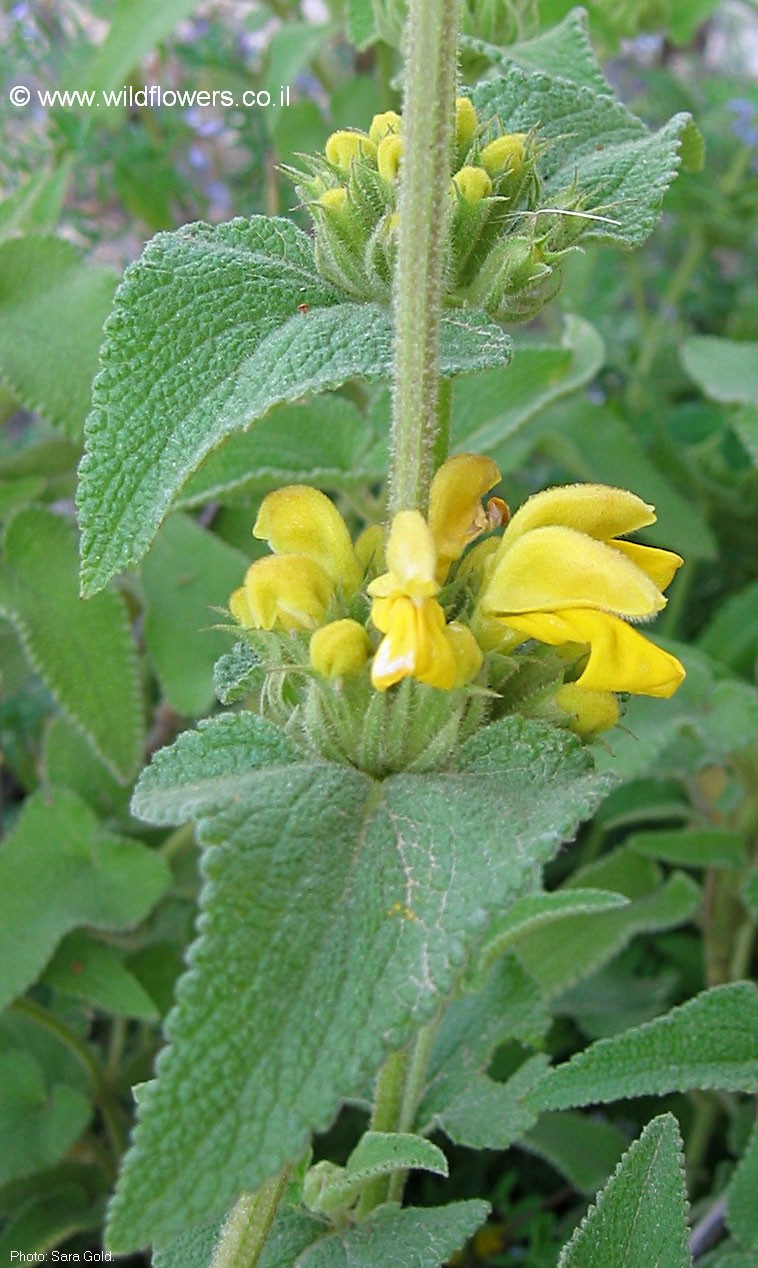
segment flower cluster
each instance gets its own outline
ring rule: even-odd
[[[655,616],[665,605],[664,592],[682,561],[675,553],[626,540],[628,535],[655,522],[654,510],[632,492],[591,483],[549,489],[530,498],[511,519],[501,498],[481,499],[500,480],[496,464],[486,457],[463,453],[447,460],[434,478],[427,519],[417,510],[399,511],[393,518],[385,544],[378,525],[365,531],[353,545],[346,523],[333,503],[321,492],[307,486],[284,487],[264,498],[253,533],[268,542],[273,553],[254,562],[230,600],[231,614],[246,631],[308,634],[307,660],[309,673],[336,682],[365,675],[380,694],[409,678],[443,691],[482,689],[492,692],[495,709],[508,707],[508,694],[498,687],[537,658],[545,669],[531,707],[543,709],[548,696],[555,712],[582,734],[591,735],[614,724],[619,715],[617,692],[670,697],[685,676],[680,661],[641,634],[636,625]]]
[[[560,281],[555,267],[570,246],[565,229],[568,223],[572,240],[580,223],[557,215],[535,217],[541,189],[536,167],[545,147],[534,132],[506,132],[498,119],[481,120],[469,98],[457,98],[454,147],[448,205],[448,258],[445,270],[447,304],[475,304],[502,318],[517,320],[532,316],[554,294]],[[356,298],[385,301],[389,299],[397,246],[399,180],[402,174],[403,120],[395,111],[375,115],[367,132],[344,129],[329,136],[323,155],[301,156],[307,171],[289,170],[299,195],[314,217],[319,272]]]

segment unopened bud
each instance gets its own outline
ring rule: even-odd
[[[490,175],[495,176],[508,172],[518,175],[524,164],[526,153],[526,133],[514,133],[500,136],[482,149],[480,156],[481,161],[484,167]]]
[[[377,147],[385,136],[401,133],[402,117],[394,111],[390,111],[374,115],[369,130],[369,138]]]
[[[458,193],[469,203],[475,204],[492,194],[492,182],[489,175],[482,167],[465,166],[458,171],[453,178],[453,184]]]
[[[377,164],[380,175],[385,182],[389,183],[397,178],[403,151],[403,142],[401,137],[395,134],[388,134],[380,141],[377,151]]]
[[[370,643],[366,629],[355,620],[345,618],[323,626],[315,631],[310,640],[310,658],[312,667],[325,678],[354,677],[361,673],[370,655]]]
[[[456,116],[455,123],[456,139],[460,148],[468,145],[476,130],[478,123],[475,109],[470,99],[466,97],[459,97],[456,101]]]
[[[617,697],[611,692],[585,689],[573,683],[565,683],[556,694],[556,701],[562,710],[570,716],[569,726],[572,731],[584,738],[592,738],[601,732],[612,728],[619,721],[620,709]]]
[[[340,130],[334,133],[328,138],[325,149],[326,158],[329,163],[345,171],[349,171],[353,163],[362,156],[376,160],[376,146],[367,134],[359,131]]]

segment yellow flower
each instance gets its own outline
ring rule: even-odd
[[[622,535],[655,522],[654,509],[629,491],[589,484],[547,490],[530,498],[512,519],[493,558],[489,580],[479,600],[474,624],[481,640],[505,650],[529,638],[555,646],[570,643],[589,646],[589,659],[576,685],[595,691],[627,692],[667,697],[674,693],[685,675],[680,661],[643,637],[621,618],[636,621],[650,618],[665,606],[664,590],[683,560],[672,552],[617,540]]]
[[[500,473],[494,461],[481,455],[462,453],[447,459],[435,475],[430,491],[429,524],[434,540],[438,559],[437,580],[444,581],[451,563],[459,558],[467,546],[484,532],[498,526],[507,520],[508,512],[504,502],[498,498],[490,499],[486,512],[481,502],[482,496],[500,480]]]
[[[389,183],[397,178],[403,153],[403,141],[401,136],[388,133],[379,143],[377,151],[377,166],[380,175],[385,182]]]
[[[272,555],[256,561],[248,568],[243,586],[234,591],[229,602],[230,611],[239,624],[246,628],[270,630],[275,628],[287,631],[313,629],[323,621],[331,598],[333,588],[329,577],[316,562],[302,555]]]
[[[265,496],[252,534],[268,541],[274,553],[253,563],[247,571],[244,583],[230,598],[230,611],[239,624],[247,628],[294,630],[310,630],[321,624],[336,593],[352,594],[361,582],[363,571],[353,549],[348,529],[333,503],[320,490],[307,486],[288,486]]]
[[[455,685],[457,674],[456,661],[447,635],[444,611],[435,597],[440,588],[435,578],[437,560],[433,535],[419,511],[400,511],[393,520],[386,548],[387,571],[368,586],[368,593],[374,600],[371,613],[373,623],[385,635],[374,658],[371,675],[373,686],[383,691],[406,677],[414,677],[432,686],[450,690]]]

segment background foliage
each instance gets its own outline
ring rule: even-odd
[[[251,327],[271,313],[271,287],[280,286],[278,321],[297,322],[300,302],[324,312],[307,378],[284,379],[282,345],[267,353],[273,371],[259,408],[274,407],[254,432],[230,436],[185,483],[185,445],[176,443],[176,510],[153,506],[153,522],[115,476],[111,510],[123,509],[122,550],[91,552],[91,589],[150,547],[141,565],[83,604],[79,597],[73,494],[101,338],[118,276],[152,233],[194,222],[286,213],[295,227],[274,243],[296,272],[306,222],[277,166],[395,103],[397,5],[208,4],[119,1],[80,7],[60,4],[18,3],[2,16],[1,84],[253,88],[292,85],[289,108],[254,111],[143,108],[14,110],[3,91],[0,226],[0,507],[3,526],[0,603],[2,781],[0,1095],[0,1249],[99,1248],[104,1210],[131,1126],[131,1087],[148,1079],[193,926],[199,881],[192,829],[168,829],[185,805],[157,762],[141,793],[151,828],[128,810],[134,779],[146,758],[213,708],[213,662],[232,645],[217,616],[255,548],[249,533],[262,493],[287,480],[309,480],[335,495],[349,519],[382,518],[379,485],[386,463],[388,329],[382,312],[355,314],[300,261],[305,301],[278,260],[259,302],[241,282],[204,320],[219,323],[211,364],[222,404],[208,450],[233,429],[235,402],[223,385],[239,369],[227,318],[239,308]],[[748,1092],[757,1090],[755,994],[749,986],[758,912],[755,665],[758,586],[754,576],[758,389],[754,238],[758,134],[748,6],[670,1],[620,4],[589,4],[591,39],[620,98],[655,130],[675,111],[691,110],[707,140],[705,170],[681,174],[666,197],[663,219],[644,249],[626,255],[598,244],[570,259],[559,304],[516,335],[514,364],[502,369],[503,333],[492,327],[498,355],[474,367],[468,347],[450,345],[450,367],[474,369],[453,386],[453,444],[495,456],[511,506],[545,484],[582,479],[627,485],[658,506],[658,524],[644,535],[687,556],[658,629],[687,663],[688,682],[669,703],[636,699],[596,760],[619,781],[548,871],[548,896],[521,898],[509,911],[476,989],[445,1014],[416,1128],[433,1129],[450,1171],[415,1159],[408,1209],[335,1234],[318,1214],[286,1214],[266,1254],[266,1268],[351,1262],[378,1267],[377,1246],[403,1236],[409,1263],[522,1264],[538,1268],[652,1264],[651,1247],[665,1247],[665,1264],[689,1263],[683,1224],[687,1197],[697,1264],[734,1268],[758,1262],[754,1193],[758,1146]],[[469,4],[462,72],[470,83],[493,61],[492,44],[520,39],[523,76],[550,57],[550,32],[571,5],[548,0],[509,8],[508,31],[486,22],[497,6]],[[355,1065],[354,1102],[316,1142],[316,1155],[347,1165],[365,1123],[365,1066]],[[251,229],[185,229],[199,271]],[[207,1262],[207,1229],[155,1253],[159,1267]],[[183,382],[190,416],[208,380],[187,328]],[[191,273],[154,328],[158,342],[171,311],[194,300]],[[168,269],[177,239],[157,239],[143,260]],[[631,1211],[640,1211],[624,1259],[610,1257]],[[312,1119],[326,1128],[335,1104],[321,1086]],[[213,791],[207,788],[200,835],[213,843]],[[410,936],[399,953],[401,979],[411,972],[418,949]],[[130,426],[156,425],[140,395]],[[577,56],[582,91],[592,92],[594,71]],[[317,767],[297,776],[326,798]],[[83,516],[91,542],[108,529]],[[197,734],[211,747],[221,719]],[[495,792],[477,813],[499,814]]]

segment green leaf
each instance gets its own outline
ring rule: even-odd
[[[128,783],[141,763],[143,724],[141,691],[135,649],[124,604],[116,594],[105,593],[86,603],[79,598],[77,581],[78,565],[74,536],[69,526],[58,516],[41,508],[31,507],[18,512],[8,525],[5,536],[5,567],[0,574],[0,609],[15,625],[33,669],[42,676],[61,707],[118,779]]]
[[[539,139],[548,143],[540,164],[545,205],[554,206],[574,188],[582,197],[585,209],[608,217],[585,228],[582,240],[597,239],[629,247],[640,244],[651,232],[659,216],[663,195],[677,173],[680,135],[690,122],[690,115],[678,114],[656,133],[650,133],[642,121],[608,93],[541,71],[529,72],[512,63],[506,76],[482,81],[473,92],[473,101],[481,118],[497,116],[505,132],[526,132],[537,127]]]
[[[90,69],[87,88],[95,90],[119,89],[128,78],[130,72],[156,44],[171,34],[180,21],[196,9],[196,0],[165,0],[158,6],[150,0],[117,0],[111,25]]]
[[[287,220],[256,217],[214,227],[195,225],[157,236],[125,275],[107,328],[100,373],[93,388],[93,409],[87,423],[87,447],[81,470],[79,501],[82,530],[82,577],[84,593],[94,593],[118,570],[140,561],[175,498],[206,456],[228,436],[243,431],[275,405],[339,386],[356,374],[373,381],[390,375],[393,332],[389,312],[375,305],[348,302],[317,276],[310,239]],[[440,353],[442,373],[448,375],[503,363],[509,357],[510,339],[483,314],[455,312],[443,317]]]
[[[628,899],[622,894],[608,892],[597,889],[574,889],[554,891],[549,893],[529,895],[517,900],[506,915],[494,922],[480,957],[480,968],[487,967],[506,950],[515,945],[532,930],[563,920],[567,917],[601,912],[628,905]]]
[[[459,750],[453,770],[433,774],[391,776],[380,784],[355,769],[306,760],[281,732],[254,715],[239,713],[214,719],[157,754],[135,793],[134,812],[160,824],[198,816],[206,879],[201,930],[168,1027],[172,1046],[160,1059],[158,1082],[146,1088],[135,1138],[111,1211],[110,1242],[121,1250],[168,1237],[227,1208],[241,1190],[251,1191],[304,1148],[309,1131],[326,1127],[342,1099],[360,1094],[387,1046],[397,1046],[457,988],[468,959],[489,920],[534,883],[534,871],[594,806],[602,790],[585,751],[563,732],[511,718],[484,729]],[[507,805],[508,848],[494,825]]]
[[[72,1182],[51,1184],[47,1182],[44,1193],[25,1202],[15,1215],[11,1216],[5,1224],[0,1239],[0,1262],[14,1263],[19,1261],[11,1258],[12,1252],[23,1245],[25,1254],[46,1254],[78,1233],[97,1233],[102,1224],[103,1200],[92,1201],[83,1186]]]
[[[531,1111],[520,1113],[519,1100],[543,1074],[546,1063],[541,1057],[523,1067],[508,1084],[496,1083],[485,1074],[497,1045],[512,1039],[537,1043],[548,1026],[548,1018],[535,985],[512,955],[494,967],[482,991],[466,994],[448,1007],[438,1031],[430,1061],[428,1079],[417,1113],[417,1129],[425,1133],[440,1126],[455,1142],[477,1148],[504,1148],[535,1120]]]
[[[536,928],[519,940],[516,951],[526,969],[538,984],[546,999],[555,998],[582,978],[595,971],[623,949],[637,935],[671,928],[689,919],[700,906],[701,896],[698,885],[683,873],[675,873],[662,885],[636,898],[633,892],[626,895],[632,899],[627,905],[614,910],[565,917],[561,922],[559,938],[551,926]],[[611,883],[598,879],[599,884]]]
[[[2,916],[0,923],[0,1009],[32,984],[65,934],[83,924],[102,929],[126,929],[144,918],[164,892],[171,878],[165,860],[141,843],[105,833],[87,806],[69,791],[53,790],[28,798],[0,853],[0,888]]]
[[[595,1043],[550,1071],[529,1100],[541,1109],[562,1109],[644,1095],[663,1095],[673,1091],[716,1088],[749,1092],[758,1091],[758,1054],[755,1043],[758,1026],[758,989],[748,982],[719,986],[703,992],[666,1015],[632,1030]]]
[[[346,29],[348,38],[360,52],[366,48],[376,40],[377,36],[376,20],[373,3],[362,0],[347,0],[346,7]]]
[[[424,1170],[447,1177],[449,1173],[447,1161],[441,1150],[431,1142],[411,1133],[390,1133],[367,1131],[349,1157],[344,1168],[327,1161],[316,1163],[305,1176],[303,1198],[309,1209],[316,1213],[329,1213],[348,1206],[357,1198],[367,1183],[373,1179],[400,1171],[414,1169]]]
[[[623,1157],[616,1171],[562,1252],[558,1268],[667,1268],[689,1268],[691,1261],[688,1246],[687,1207],[681,1140],[676,1120],[668,1113],[654,1119]]]
[[[224,618],[213,608],[226,608],[231,592],[241,584],[249,559],[186,516],[175,513],[164,523],[143,565],[142,580],[145,602],[144,634],[147,652],[154,664],[165,699],[180,715],[195,716],[207,713],[214,702],[213,669],[216,660],[228,650],[229,635],[211,628]]]
[[[333,1230],[295,1210],[285,1210],[279,1215],[260,1261],[259,1268],[331,1268],[402,1268],[439,1268],[483,1223],[489,1212],[488,1203],[478,1201],[461,1201],[434,1208],[400,1208],[388,1205],[377,1208],[366,1220],[339,1230]]]
[[[82,735],[63,714],[52,718],[45,733],[43,755],[43,776],[45,784],[71,790],[101,818],[112,818],[126,813],[130,791],[119,783]]]
[[[758,677],[755,673],[758,655],[758,580],[736,593],[731,595],[722,603],[698,639],[698,646],[711,657],[727,666],[735,673],[742,671],[751,678]]]
[[[742,896],[746,906],[756,920],[758,922],[758,869],[754,869],[743,887]]]
[[[758,1251],[758,1210],[756,1204],[756,1194],[758,1190],[758,1123],[754,1127],[744,1154],[733,1176],[729,1186],[727,1202],[727,1222],[730,1230],[736,1239],[745,1247]]]
[[[544,1159],[559,1171],[579,1193],[590,1195],[597,1191],[617,1164],[627,1144],[627,1138],[611,1123],[571,1111],[543,1113],[537,1123],[517,1142],[521,1148]]]
[[[503,447],[498,456],[503,472],[512,469],[509,455],[513,437],[538,413],[548,405],[583,386],[592,379],[605,362],[605,346],[593,325],[569,314],[566,319],[560,346],[521,344],[510,366],[481,373],[454,387],[452,433],[454,447],[479,452],[489,452]]]
[[[751,403],[743,406],[734,412],[730,420],[732,427],[750,458],[753,466],[758,466],[758,407]]]
[[[0,237],[5,238],[15,233],[53,229],[59,218],[71,170],[71,163],[63,160],[53,170],[43,170],[30,176],[0,202]]]
[[[714,336],[690,336],[681,347],[682,362],[689,375],[709,398],[724,403],[758,404],[758,343],[742,342]]]
[[[682,829],[676,830],[643,832],[632,834],[626,841],[627,848],[642,855],[675,865],[699,868],[721,867],[741,869],[747,863],[747,843],[741,834],[723,829]]]
[[[4,1184],[52,1164],[65,1155],[84,1130],[92,1114],[89,1098],[83,1093],[63,1082],[48,1085],[42,1068],[29,1052],[13,1049],[0,1053],[0,1122],[2,1126],[3,1148],[0,1158],[0,1184]]]
[[[64,994],[81,999],[93,1006],[120,1016],[156,1021],[159,1014],[155,1004],[134,975],[128,970],[117,952],[85,933],[77,931],[66,936],[42,975],[42,980]]]
[[[387,471],[388,457],[385,444],[377,444],[361,413],[350,401],[335,395],[327,395],[303,404],[281,406],[273,410],[249,433],[231,437],[207,458],[177,499],[181,506],[201,505],[213,498],[223,497],[226,502],[232,490],[240,500],[250,494],[292,483],[306,483],[331,490],[352,489],[381,479]]]
[[[68,241],[36,233],[0,241],[0,379],[23,407],[39,413],[73,437],[79,437],[89,405],[91,383],[96,372],[103,325],[112,303],[116,279],[114,272],[82,260],[80,252]]]
[[[514,63],[523,69],[559,77],[606,95],[612,91],[598,65],[590,39],[588,17],[585,10],[577,8],[566,15],[561,22],[531,39],[517,42],[504,48],[499,48],[484,41],[464,36],[461,41],[462,48],[483,54],[498,69],[506,70]]]

